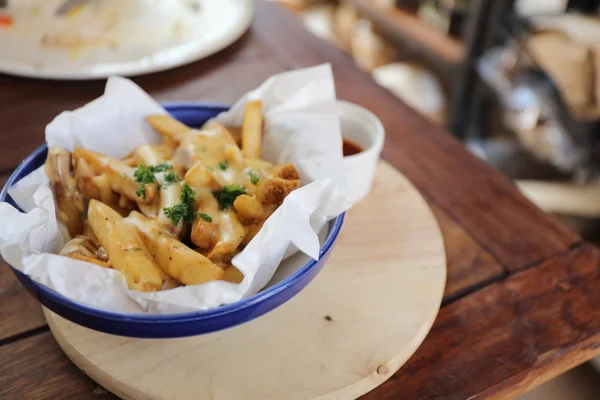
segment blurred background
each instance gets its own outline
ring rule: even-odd
[[[356,64],[371,74],[375,80],[431,121],[444,126],[466,144],[468,148],[514,181],[526,197],[576,230],[586,239],[600,244],[600,39],[600,0],[350,0],[330,1],[308,0],[279,0],[299,16],[310,31],[350,54]],[[600,380],[594,368],[596,361],[577,368],[525,395],[521,399],[571,400],[600,398]]]
[[[351,54],[357,65],[371,73],[376,81],[435,123],[445,126],[466,144],[473,153],[487,161],[517,183],[523,193],[542,208],[562,219],[590,240],[600,242],[600,153],[597,139],[600,135],[600,1],[594,0],[279,0],[282,4],[296,13],[310,31]]]

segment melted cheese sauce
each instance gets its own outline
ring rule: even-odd
[[[271,177],[269,170],[274,167],[271,163],[258,159],[244,159],[240,150],[233,138],[218,131],[197,131],[193,134],[187,135],[176,152],[175,159],[187,169],[198,168],[198,164],[204,167],[210,175],[209,179],[214,179],[218,187],[234,184],[244,188],[248,194],[253,195],[256,191],[256,185],[252,184],[250,172],[259,178]],[[186,179],[193,187],[194,178]]]

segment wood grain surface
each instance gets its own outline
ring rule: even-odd
[[[44,327],[46,323],[41,312],[39,302],[29,295],[14,275],[7,264],[2,260],[0,263],[0,319],[2,322],[0,325],[0,345],[12,341],[20,335],[24,333]]]
[[[438,399],[455,400],[487,398],[509,399],[597,355],[600,341],[600,254],[592,245],[585,245],[546,262],[535,268],[522,271],[443,308],[427,338],[409,362],[391,379],[369,394],[363,399]]]
[[[107,392],[90,379],[85,376],[62,352],[49,331],[36,335],[11,344],[0,347],[0,398],[7,400],[24,400],[45,399],[59,400],[117,399],[113,395]]]
[[[504,277],[507,271],[486,251],[479,246],[471,237],[466,234],[459,224],[453,220],[435,204],[430,204],[440,226],[444,238],[448,269],[448,274],[443,303],[447,303],[468,293]]]
[[[333,66],[339,97],[366,106],[381,118],[387,133],[383,156],[413,182],[432,205],[443,231],[448,259],[448,279],[443,308],[431,334],[412,358],[394,377],[365,398],[448,399],[502,397],[519,393],[600,352],[596,295],[599,272],[597,252],[573,233],[524,199],[509,181],[470,154],[443,128],[433,126],[387,91],[377,86],[367,73],[357,69],[350,56],[307,33],[298,20],[273,2],[256,1],[257,13],[253,29],[231,47],[207,59],[170,71],[137,78],[136,82],[160,100],[201,100],[228,103],[272,74],[289,69],[328,62]],[[29,296],[0,265],[0,316],[4,322],[0,328],[0,399],[113,398],[94,393],[96,387],[67,361],[43,326]],[[79,107],[102,93],[104,82],[59,82],[18,78],[0,75],[0,174],[7,174],[32,150],[43,142],[45,125],[61,111]],[[568,284],[556,289],[563,278]]]

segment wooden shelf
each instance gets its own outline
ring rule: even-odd
[[[372,1],[368,0],[353,0],[355,4],[363,16],[372,21],[375,26],[380,30],[383,35],[388,36],[390,40],[402,42],[408,45],[412,48],[420,51],[425,54],[454,65],[460,63],[464,58],[465,52],[464,47],[462,42],[454,38],[448,36],[437,30],[423,21],[416,15],[394,7],[384,8],[374,5]]]

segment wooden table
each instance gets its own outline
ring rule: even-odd
[[[472,155],[444,129],[432,125],[374,82],[368,74],[357,69],[350,56],[312,36],[295,16],[274,3],[258,1],[255,23],[251,31],[233,46],[208,59],[172,71],[136,78],[136,82],[160,100],[196,100],[229,103],[271,75],[285,70],[328,62],[333,65],[339,98],[360,104],[376,113],[385,125],[387,136],[383,157],[407,176],[427,198],[438,219],[444,235],[448,259],[448,279],[443,306],[429,336],[404,367],[381,387],[366,395],[365,399],[428,399],[505,398],[526,391],[600,353],[600,252],[524,199],[510,182]],[[37,302],[28,295],[3,262],[0,270],[0,399],[109,399],[114,398],[78,371],[62,353],[49,332]],[[2,183],[23,158],[44,141],[44,127],[59,112],[79,107],[102,93],[104,82],[63,82],[39,81],[0,76],[0,167]]]

